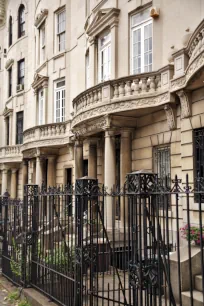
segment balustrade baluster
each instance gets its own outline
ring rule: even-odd
[[[101,88],[99,88],[98,91],[98,98],[99,104],[102,100],[102,95]]]
[[[140,88],[139,83],[139,79],[135,79],[134,82],[134,94],[139,94]]]
[[[126,81],[126,94],[127,96],[132,95],[132,88],[131,87],[132,81],[128,80],[130,81]]]
[[[160,74],[156,76],[156,87],[157,89],[161,88],[161,75]]]
[[[142,81],[141,89],[142,93],[148,92],[147,91],[147,78],[143,78],[141,79]]]
[[[156,76],[151,76],[150,78],[150,82],[149,86],[150,88],[150,92],[154,92],[156,90],[155,77]]]
[[[115,84],[113,85],[114,89],[114,98],[113,96],[114,99],[119,97],[119,88],[118,84]]]
[[[94,100],[93,92],[90,92],[89,96],[90,94],[90,104],[93,104]]]
[[[125,95],[125,84],[126,83],[122,82],[118,85],[120,85],[119,90],[119,96],[122,97]]]

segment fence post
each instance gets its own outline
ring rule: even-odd
[[[92,256],[93,240],[93,231],[92,220],[90,220],[93,216],[93,205],[92,201],[93,197],[93,188],[98,186],[98,180],[86,176],[82,178],[76,180],[75,189],[75,193],[76,197],[75,202],[75,234],[76,232],[75,241],[75,279],[75,306],[79,306],[83,305],[83,298],[85,294],[89,294],[89,305],[93,306],[93,275],[92,277],[93,269],[93,260]],[[86,292],[84,294],[83,278],[83,274],[86,274],[89,266],[90,268],[90,283],[89,288],[86,288]],[[90,237],[83,237],[88,234],[88,227],[86,227],[87,230],[84,231],[84,226],[87,226],[90,224]],[[87,238],[89,238],[89,242],[87,243]]]
[[[23,236],[24,236],[22,248],[22,281],[25,288],[31,282],[35,282],[37,278],[37,269],[35,264],[37,253],[37,243],[38,239],[37,235],[38,227],[38,189],[38,185],[24,185],[24,190],[23,213]],[[28,274],[31,272],[31,275]],[[30,267],[31,264],[31,269]]]
[[[9,196],[10,196],[8,192],[6,192],[3,194],[2,205],[2,220],[4,220],[3,237],[3,244],[2,261],[2,271],[4,275],[4,268],[6,271],[6,267],[8,267],[8,260],[6,259],[8,255],[8,235],[7,231],[8,221],[8,202]],[[4,213],[4,217],[3,215]]]

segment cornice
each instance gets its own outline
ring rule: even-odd
[[[6,106],[3,112],[3,116],[6,117],[7,117],[13,114],[13,109],[10,109]]]
[[[49,77],[38,74],[36,74],[34,78],[34,80],[32,84],[31,85],[36,92],[39,88],[43,87],[47,87],[48,83]]]
[[[48,9],[44,9],[40,11],[42,12],[38,14],[35,20],[35,24],[34,22],[35,27],[39,28],[44,21],[47,17],[48,13]]]
[[[86,32],[88,36],[96,36],[101,33],[104,29],[109,27],[110,28],[115,25],[117,25],[119,21],[118,17],[120,13],[120,10],[116,8],[108,8],[106,9],[100,9],[96,14],[96,15],[89,26]]]

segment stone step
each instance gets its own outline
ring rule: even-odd
[[[203,297],[203,293],[199,291],[195,290],[193,290],[193,306],[204,306]],[[182,306],[191,306],[191,296],[190,291],[186,292],[182,292]]]
[[[202,288],[202,276],[201,275],[197,275],[195,278],[195,289],[202,292],[203,291]]]

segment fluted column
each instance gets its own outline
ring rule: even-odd
[[[2,172],[2,194],[7,191],[8,183],[8,169],[3,169]]]
[[[113,188],[115,184],[116,170],[116,164],[115,143],[115,138],[114,131],[110,130],[106,130],[105,133],[105,155],[104,176],[104,180],[105,188],[106,186],[108,192],[110,192],[112,188]],[[108,230],[112,229],[115,218],[115,202],[113,197],[111,196],[107,196],[106,198],[104,210],[105,212],[105,225]]]
[[[56,166],[55,162],[56,158],[55,156],[48,156],[48,160],[47,177],[47,185],[52,187],[55,186],[56,182]]]
[[[41,160],[40,156],[37,156],[36,159],[36,184],[40,186],[42,185],[42,169]]]
[[[75,141],[75,148],[74,146],[75,154],[74,153],[75,160],[75,180],[79,178],[83,177],[83,141],[78,139],[78,140]]]
[[[132,161],[131,152],[131,130],[126,129],[128,130],[123,130],[121,133],[121,138],[120,157],[120,183],[121,187],[123,187],[126,179],[126,175],[131,172],[131,159]],[[128,225],[127,220],[128,222],[128,204],[125,198],[126,197],[121,197],[120,209],[120,213],[121,227],[127,226]]]
[[[91,140],[89,144],[89,148],[88,165],[88,176],[93,178],[97,178],[97,146],[95,142],[94,144]]]
[[[11,195],[10,193],[11,198],[15,199],[17,196],[17,173],[18,169],[11,169]]]

